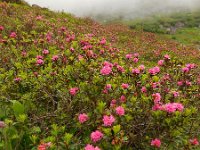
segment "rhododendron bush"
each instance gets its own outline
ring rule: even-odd
[[[199,149],[200,131],[200,79],[198,63],[193,62],[198,58],[192,59],[191,57],[191,62],[184,62],[176,56],[175,52],[167,50],[163,50],[158,56],[151,55],[151,61],[147,60],[147,54],[134,51],[137,47],[133,47],[133,50],[126,50],[117,45],[114,41],[109,39],[113,31],[102,32],[101,27],[97,28],[95,22],[93,27],[84,27],[89,22],[61,13],[55,13],[45,10],[39,9],[35,12],[29,6],[23,7],[25,13],[16,19],[16,13],[20,13],[23,11],[17,9],[22,7],[4,3],[0,3],[0,12],[5,18],[0,18],[0,58],[1,62],[0,67],[0,149],[4,149],[8,150],[15,149],[61,150],[68,149],[100,150],[137,149]]]

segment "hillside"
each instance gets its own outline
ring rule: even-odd
[[[198,141],[200,133],[199,126],[200,122],[199,93],[200,77],[199,73],[200,53],[196,48],[183,45],[156,34],[137,30],[130,30],[127,26],[119,24],[102,25],[87,18],[79,18],[63,12],[53,12],[47,9],[36,6],[0,2],[0,48],[0,150],[45,150],[49,149],[56,150],[62,150],[66,149],[75,150],[83,149],[88,150],[118,150],[145,149],[149,150],[157,148],[163,149],[199,149]]]
[[[200,12],[199,10],[196,10],[192,11],[182,11],[174,13],[164,14],[155,15],[141,19],[138,19],[125,22],[133,29],[142,29],[147,32],[157,33],[166,37],[176,40],[181,43],[189,45],[197,45],[199,48],[200,42],[199,44],[200,38]]]

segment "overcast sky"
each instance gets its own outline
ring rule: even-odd
[[[25,0],[31,4],[37,4],[44,7],[47,7],[53,10],[56,10],[69,12],[78,16],[87,16],[104,15],[108,15],[119,14],[122,16],[128,16],[133,18],[139,16],[150,14],[156,12],[167,12],[172,10],[177,10],[177,6],[186,9],[192,9],[196,7],[200,7],[200,0]]]

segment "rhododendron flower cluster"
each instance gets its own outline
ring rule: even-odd
[[[156,66],[157,67],[154,67],[150,69],[149,68],[149,72],[151,75],[155,75],[158,74],[160,72],[160,68]]]
[[[165,55],[164,56],[165,61],[166,60],[170,60],[170,56],[167,54]]]
[[[0,121],[0,128],[4,128],[6,125],[4,121]]]
[[[161,144],[161,143],[160,139],[156,139],[158,138],[155,139],[151,141],[151,146],[153,146],[159,148],[160,148]]]
[[[134,69],[132,69],[132,73],[135,74],[140,74],[140,70],[136,68]]]
[[[129,85],[124,83],[122,83],[121,87],[124,89],[128,89],[129,87]]]
[[[136,63],[140,60],[137,58],[133,58],[133,62]]]
[[[87,144],[85,148],[83,149],[86,150],[101,150],[98,146],[94,147],[93,145]]]
[[[102,45],[106,44],[106,39],[104,38],[102,38],[100,42],[101,46]]]
[[[52,61],[56,62],[59,58],[59,56],[58,55],[55,55],[52,57]]]
[[[126,102],[126,98],[123,94],[120,98],[120,102],[122,103]]]
[[[169,113],[175,113],[173,112],[178,111],[182,112],[184,108],[184,106],[180,103],[168,103],[163,105],[159,104],[155,104],[153,107],[153,110],[160,110],[165,111]]]
[[[145,66],[143,65],[141,65],[137,68],[141,71],[144,71],[145,70]],[[138,74],[139,74],[139,73],[138,72]]]
[[[17,36],[18,35],[14,32],[11,32],[10,34],[10,38],[16,38]]]
[[[147,91],[146,87],[143,86],[141,89],[142,94],[143,93],[146,93]]]
[[[195,139],[190,139],[190,142],[191,144],[196,146],[199,145],[199,142],[197,138],[193,138]]]
[[[179,92],[175,91],[172,92],[172,93],[175,98],[179,96]]]
[[[71,88],[70,91],[69,91],[72,96],[75,96],[77,93],[79,89],[80,88],[75,87],[73,88]]]
[[[103,133],[99,132],[101,131],[95,130],[97,131],[92,132],[90,136],[92,141],[95,143],[99,141],[103,138]]]
[[[49,50],[45,49],[41,52],[45,55],[48,55],[49,54]]]
[[[110,115],[109,116],[105,115],[104,114],[103,119],[104,126],[112,126],[112,125],[115,121],[115,120],[114,116]]]
[[[134,56],[131,54],[127,54],[126,57],[128,59],[130,59]]]
[[[117,70],[122,73],[126,71],[125,70],[122,66],[118,65],[117,66]]]
[[[89,118],[87,114],[83,113],[81,114],[79,114],[78,118],[80,123],[82,123],[86,122]]]
[[[156,94],[152,94],[153,100],[154,98],[154,103],[156,104],[160,102],[161,98],[161,97],[160,93],[154,93]]]
[[[38,150],[46,150],[51,146],[51,142],[47,143],[43,143],[38,146]]]
[[[2,26],[0,26],[0,31],[3,31],[4,29],[4,27]]]
[[[164,62],[164,60],[159,60],[158,63],[159,66],[163,66]]]
[[[13,80],[18,83],[19,82],[22,80],[20,77],[17,77]]]
[[[108,62],[104,62],[104,65],[100,72],[102,75],[109,75],[112,71],[112,70],[113,65],[112,64]]]
[[[118,106],[115,110],[116,110],[116,114],[120,115],[118,116],[123,116],[125,113],[125,111],[123,107],[122,106]]]

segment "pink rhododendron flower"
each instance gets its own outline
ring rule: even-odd
[[[76,50],[72,47],[71,46],[70,50],[72,53]]]
[[[22,57],[26,57],[27,55],[27,53],[24,49],[21,53]]]
[[[6,125],[4,121],[0,121],[0,128],[5,128]]]
[[[106,39],[104,38],[102,38],[100,42],[101,46],[102,45],[106,44]]]
[[[139,57],[139,53],[134,53],[134,55],[133,53],[134,57]]]
[[[170,60],[170,56],[167,54],[164,56],[165,60]]]
[[[95,143],[99,141],[103,138],[103,133],[99,132],[101,131],[95,130],[97,131],[92,132],[90,136],[92,141]]]
[[[40,144],[38,147],[38,150],[46,150],[51,146],[51,142],[47,143]]]
[[[36,58],[39,59],[43,59],[43,56],[39,55],[37,55]]]
[[[166,112],[171,113],[175,112],[176,110],[175,104],[174,106],[172,103],[167,103],[169,104],[165,104],[163,107]]]
[[[20,77],[17,77],[13,80],[18,83],[19,82],[22,80]]]
[[[126,98],[123,94],[120,98],[120,102],[122,103],[126,102]]]
[[[134,63],[136,63],[140,60],[139,59],[135,57],[133,60]]]
[[[127,59],[131,59],[132,58],[132,54],[127,54],[126,57]]]
[[[184,83],[188,86],[191,86],[193,84],[189,81],[187,81]]]
[[[17,36],[17,34],[15,32],[11,32],[9,37],[12,38],[16,38]]]
[[[125,113],[125,111],[123,107],[122,106],[119,106],[115,109],[116,113],[116,114],[120,115],[118,116],[123,116]]]
[[[89,118],[87,114],[83,113],[81,114],[79,114],[78,118],[80,123],[82,123],[86,122]]]
[[[108,66],[104,66],[101,70],[102,71],[100,71],[102,75],[108,75],[112,72],[112,68]]]
[[[143,93],[146,93],[147,91],[146,87],[143,86],[141,89],[142,94]]]
[[[78,55],[78,59],[79,61],[83,59],[83,56],[82,55]]]
[[[151,141],[151,146],[153,146],[159,148],[160,148],[161,144],[161,143],[160,139],[156,139],[158,138],[155,139]]]
[[[112,85],[110,84],[108,84],[104,87],[108,90],[110,90],[112,87]]]
[[[158,104],[154,104],[154,106],[152,108],[153,111],[159,110],[163,110],[163,109],[162,105]]]
[[[53,60],[54,62],[58,60],[59,56],[58,55],[54,55],[52,58],[52,62]]]
[[[112,68],[113,66],[113,64],[107,61],[106,60],[103,64],[103,66],[107,66]]]
[[[184,108],[184,106],[180,103],[173,103],[178,111],[182,112]]]
[[[132,73],[135,74],[140,74],[140,70],[136,68],[134,69],[132,69]]]
[[[111,107],[115,107],[117,102],[115,99],[113,99],[110,104]]]
[[[160,68],[158,67],[154,67],[150,69],[149,68],[149,72],[151,75],[155,75],[160,72]]]
[[[178,97],[179,96],[179,92],[173,91],[172,93],[174,97]]]
[[[158,88],[160,86],[160,82],[153,82],[155,83],[151,83],[153,84],[151,85],[153,89]]]
[[[182,69],[182,70],[183,73],[187,73],[191,70],[189,68],[185,67],[183,68]]]
[[[193,138],[195,139],[190,139],[190,142],[191,144],[196,146],[199,145],[199,142],[197,138]]]
[[[158,63],[159,66],[163,66],[164,62],[164,60],[159,60]]]
[[[178,111],[182,112],[184,108],[184,106],[180,103],[168,103],[164,105],[163,106],[163,110],[169,113],[174,113],[172,112]]]
[[[106,52],[104,50],[100,50],[100,54],[104,54]]]
[[[70,91],[69,91],[72,96],[75,96],[77,93],[79,89],[76,87],[72,88],[71,87]]]
[[[95,148],[93,145],[87,144],[85,148],[83,149],[86,150],[100,150],[100,148],[96,146]]]
[[[141,65],[137,68],[141,71],[144,71],[145,70],[145,66],[143,65]]]
[[[129,85],[124,83],[122,83],[121,87],[124,89],[128,89],[129,87]]]
[[[103,118],[104,126],[113,126],[111,125],[115,122],[115,118],[111,115],[110,116],[104,115]]]
[[[4,27],[2,26],[0,26],[0,31],[3,31],[4,29]]]
[[[39,15],[40,16],[36,16],[36,20],[42,20],[43,18],[43,17]]]
[[[197,65],[194,64],[186,64],[186,67],[190,69],[196,68],[194,67]]]
[[[117,70],[122,73],[126,71],[125,70],[122,66],[118,65],[117,66]]]
[[[178,81],[177,84],[178,86],[182,86],[183,85],[183,81]]]
[[[161,99],[161,97],[160,93],[154,93],[156,94],[152,94],[153,99],[155,104],[159,103]]]
[[[36,62],[37,65],[43,65],[44,63],[45,62],[41,59],[38,59]]]
[[[48,55],[49,54],[49,50],[45,49],[41,52],[45,55]]]

